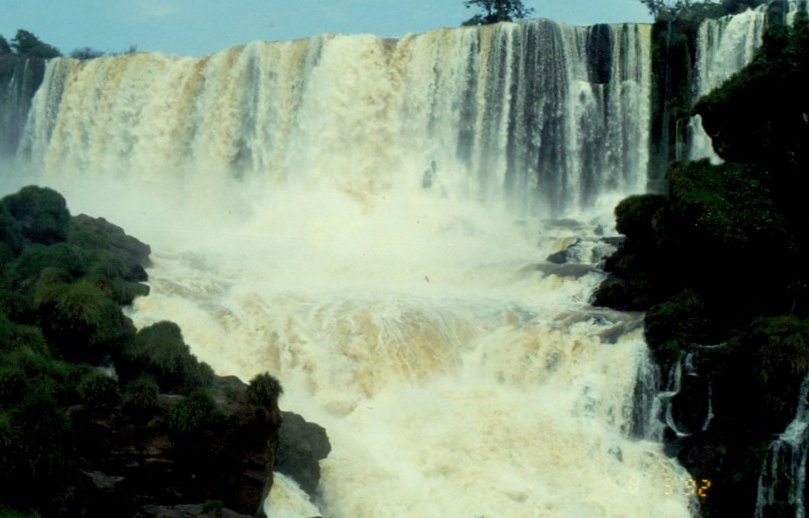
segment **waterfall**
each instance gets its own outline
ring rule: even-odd
[[[751,61],[757,48],[761,45],[763,33],[765,28],[766,4],[754,10],[748,10],[740,14],[727,16],[717,19],[708,19],[700,25],[697,43],[695,74],[693,89],[694,102],[716,88]],[[720,163],[721,159],[714,151],[709,137],[703,128],[700,115],[695,115],[688,123],[690,140],[689,145],[690,160],[708,158],[714,163]]]
[[[698,431],[706,432],[715,416],[713,409],[713,390],[710,380],[706,381],[704,373],[700,372],[699,366],[704,360],[700,359],[701,351],[724,347],[724,344],[714,345],[705,345],[691,344],[687,351],[683,353],[677,361],[673,362],[665,379],[665,389],[659,393],[659,403],[662,408],[662,414],[663,420],[670,431],[679,439],[687,438]]]
[[[735,73],[752,61],[755,51],[761,46],[767,18],[767,3],[736,15],[730,15],[717,19],[708,19],[700,25],[697,44],[695,75],[693,86],[693,96],[694,102],[718,87]],[[696,115],[688,121],[688,156],[690,160],[708,158],[713,163],[721,163],[721,159],[714,151],[709,137],[703,128],[700,115]],[[805,0],[790,0],[785,3],[786,9],[784,22],[791,26],[797,13],[806,10]]]
[[[24,129],[31,100],[34,92],[37,88],[44,72],[44,61],[36,58],[20,59],[13,56],[0,56],[0,158],[7,157],[15,153]]]
[[[809,451],[809,375],[802,383],[795,417],[782,434],[770,444],[766,460],[759,478],[756,505],[755,518],[765,518],[769,516],[792,516],[802,518],[806,517],[805,498],[807,455]]]
[[[88,60],[53,59],[34,99],[18,151],[25,184],[35,180],[64,191],[72,211],[105,216],[152,245],[151,295],[137,300],[129,313],[139,327],[165,318],[178,322],[194,353],[221,373],[248,378],[268,370],[286,389],[280,404],[326,427],[334,450],[321,464],[322,482],[312,502],[283,477],[266,503],[270,516],[292,516],[299,512],[338,517],[417,516],[604,517],[633,516],[690,517],[696,497],[684,488],[689,475],[662,451],[653,400],[636,406],[636,392],[654,385],[654,373],[636,316],[593,309],[586,302],[602,277],[590,253],[575,254],[579,264],[552,265],[545,259],[579,241],[597,249],[619,198],[644,190],[648,157],[650,27],[635,25],[576,27],[542,21],[438,31],[396,39],[329,35],[291,42],[255,42],[198,59],[148,53]]]
[[[439,31],[389,41],[371,36],[326,36],[286,43],[255,42],[200,59],[141,54],[83,61],[63,59],[52,62],[32,110],[22,151],[40,161],[46,171],[102,169],[111,175],[136,175],[142,180],[171,168],[189,176],[212,170],[219,177],[255,177],[276,185],[320,183],[355,193],[377,192],[393,185],[422,185],[428,175],[431,187],[454,197],[472,198],[521,208],[530,213],[556,214],[589,206],[606,193],[638,192],[643,189],[648,158],[649,64],[649,27],[635,25],[572,27],[547,21]],[[340,170],[343,174],[324,178],[323,170]]]

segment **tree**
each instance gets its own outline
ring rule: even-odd
[[[10,215],[19,222],[22,235],[33,243],[51,244],[61,242],[66,239],[70,218],[66,202],[62,195],[50,188],[33,186],[27,186],[15,194],[9,195],[0,200],[0,204],[4,205]]]
[[[7,40],[1,35],[0,36],[0,56],[8,54],[12,53],[11,52],[11,48]]]
[[[11,46],[15,51],[19,55],[44,58],[51,58],[58,57],[62,54],[54,47],[41,41],[32,33],[26,30],[20,29],[11,41]]]
[[[524,19],[533,12],[533,8],[524,7],[522,0],[466,0],[464,3],[467,8],[473,7],[473,6],[485,11],[485,14],[479,13],[463,23],[464,26],[483,25],[491,24],[501,22],[508,22],[518,19]]]
[[[645,5],[649,11],[652,16],[656,19],[661,13],[670,9],[664,0],[641,0],[641,3]]]

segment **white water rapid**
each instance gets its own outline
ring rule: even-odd
[[[35,178],[64,192],[72,211],[104,216],[153,246],[152,294],[137,300],[130,314],[139,327],[164,318],[179,322],[194,353],[221,373],[248,378],[266,370],[279,378],[285,390],[280,405],[326,427],[332,446],[314,503],[286,478],[280,476],[266,507],[271,517],[393,517],[688,517],[693,504],[685,471],[664,455],[653,425],[643,423],[647,438],[630,438],[633,414],[655,419],[654,412],[633,409],[637,376],[652,372],[636,316],[592,309],[586,302],[602,276],[588,265],[605,245],[597,240],[612,224],[612,208],[620,197],[645,189],[649,114],[649,26],[624,25],[575,28],[539,20],[526,24],[438,31],[394,41],[367,36],[327,36],[287,43],[253,43],[199,59],[140,54],[80,62],[66,58],[51,62],[30,113],[19,155],[28,162],[22,184]],[[578,240],[582,266],[549,265],[544,259]],[[631,330],[612,341],[619,325]]]

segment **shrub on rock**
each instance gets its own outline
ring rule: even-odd
[[[131,376],[136,372],[153,375],[163,392],[188,393],[197,388],[208,386],[213,381],[213,371],[207,364],[198,361],[184,342],[180,328],[173,322],[163,321],[141,329],[134,338],[124,347],[122,355],[122,369]]]
[[[159,387],[153,378],[149,376],[140,376],[127,385],[122,398],[123,403],[122,412],[128,417],[137,421],[146,421],[154,415],[159,409],[158,395],[159,391]]]
[[[656,240],[654,226],[655,218],[664,205],[667,197],[657,194],[645,194],[631,196],[621,201],[615,208],[616,230],[627,237],[630,241],[650,246]]]
[[[255,405],[269,409],[277,407],[278,398],[284,393],[279,381],[268,373],[263,373],[254,377],[250,382],[247,388],[248,401]]]
[[[128,342],[134,332],[134,328],[130,320],[124,316],[117,304],[91,283],[84,281],[79,281],[57,289],[39,304],[38,312],[40,316],[41,325],[48,339],[64,357],[96,364],[104,356],[118,353],[124,343]]]
[[[52,189],[32,186],[22,188],[18,193],[7,196],[0,201],[6,208],[13,218],[17,220],[20,224],[22,235],[29,241],[38,243],[47,244],[57,243],[66,239],[70,217],[65,200],[62,195]]]
[[[109,375],[97,369],[92,369],[82,377],[77,387],[77,391],[83,405],[92,411],[101,412],[107,412],[113,409],[120,401],[120,397],[117,381]]]
[[[182,437],[186,437],[200,433],[217,419],[216,405],[210,395],[203,389],[196,389],[174,406],[171,410],[168,417],[168,425],[171,432]]]

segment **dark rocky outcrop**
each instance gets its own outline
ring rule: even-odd
[[[49,516],[206,516],[205,505],[212,510],[229,509],[228,513],[215,516],[259,515],[277,450],[280,413],[275,409],[258,408],[247,401],[245,384],[234,378],[216,378],[213,383],[214,400],[208,418],[197,429],[177,430],[171,419],[180,406],[193,396],[160,394],[154,415],[145,420],[142,415],[96,415],[83,404],[69,409],[72,422],[81,427],[77,432],[80,439],[74,477],[59,490],[53,506],[46,511]]]
[[[125,269],[122,273],[127,280],[142,282],[147,280],[145,269],[151,265],[150,255],[151,247],[135,238],[126,234],[123,229],[109,222],[103,218],[93,218],[82,213],[73,217],[68,228],[68,238],[70,242],[91,249],[104,249],[122,263]]]
[[[317,489],[320,477],[319,461],[326,458],[332,449],[324,428],[314,423],[307,422],[303,417],[291,412],[282,412],[282,421],[278,436],[279,445],[277,462],[275,467],[276,471],[287,475],[297,482],[304,491],[313,496]]]
[[[672,164],[666,173],[667,196],[649,195],[629,197],[616,208],[617,227],[627,238],[603,266],[610,275],[595,293],[593,304],[645,312],[645,338],[663,376],[660,387],[669,393],[663,401],[667,427],[666,450],[684,465],[695,480],[710,488],[699,494],[703,518],[754,515],[759,481],[771,441],[785,430],[797,413],[801,383],[809,374],[809,217],[804,207],[809,164],[809,102],[804,92],[809,81],[809,24],[804,13],[791,28],[775,25],[768,29],[763,47],[749,66],[722,87],[700,101],[696,108],[726,163],[715,167],[705,162]],[[777,501],[764,516],[795,516],[795,502]]]

